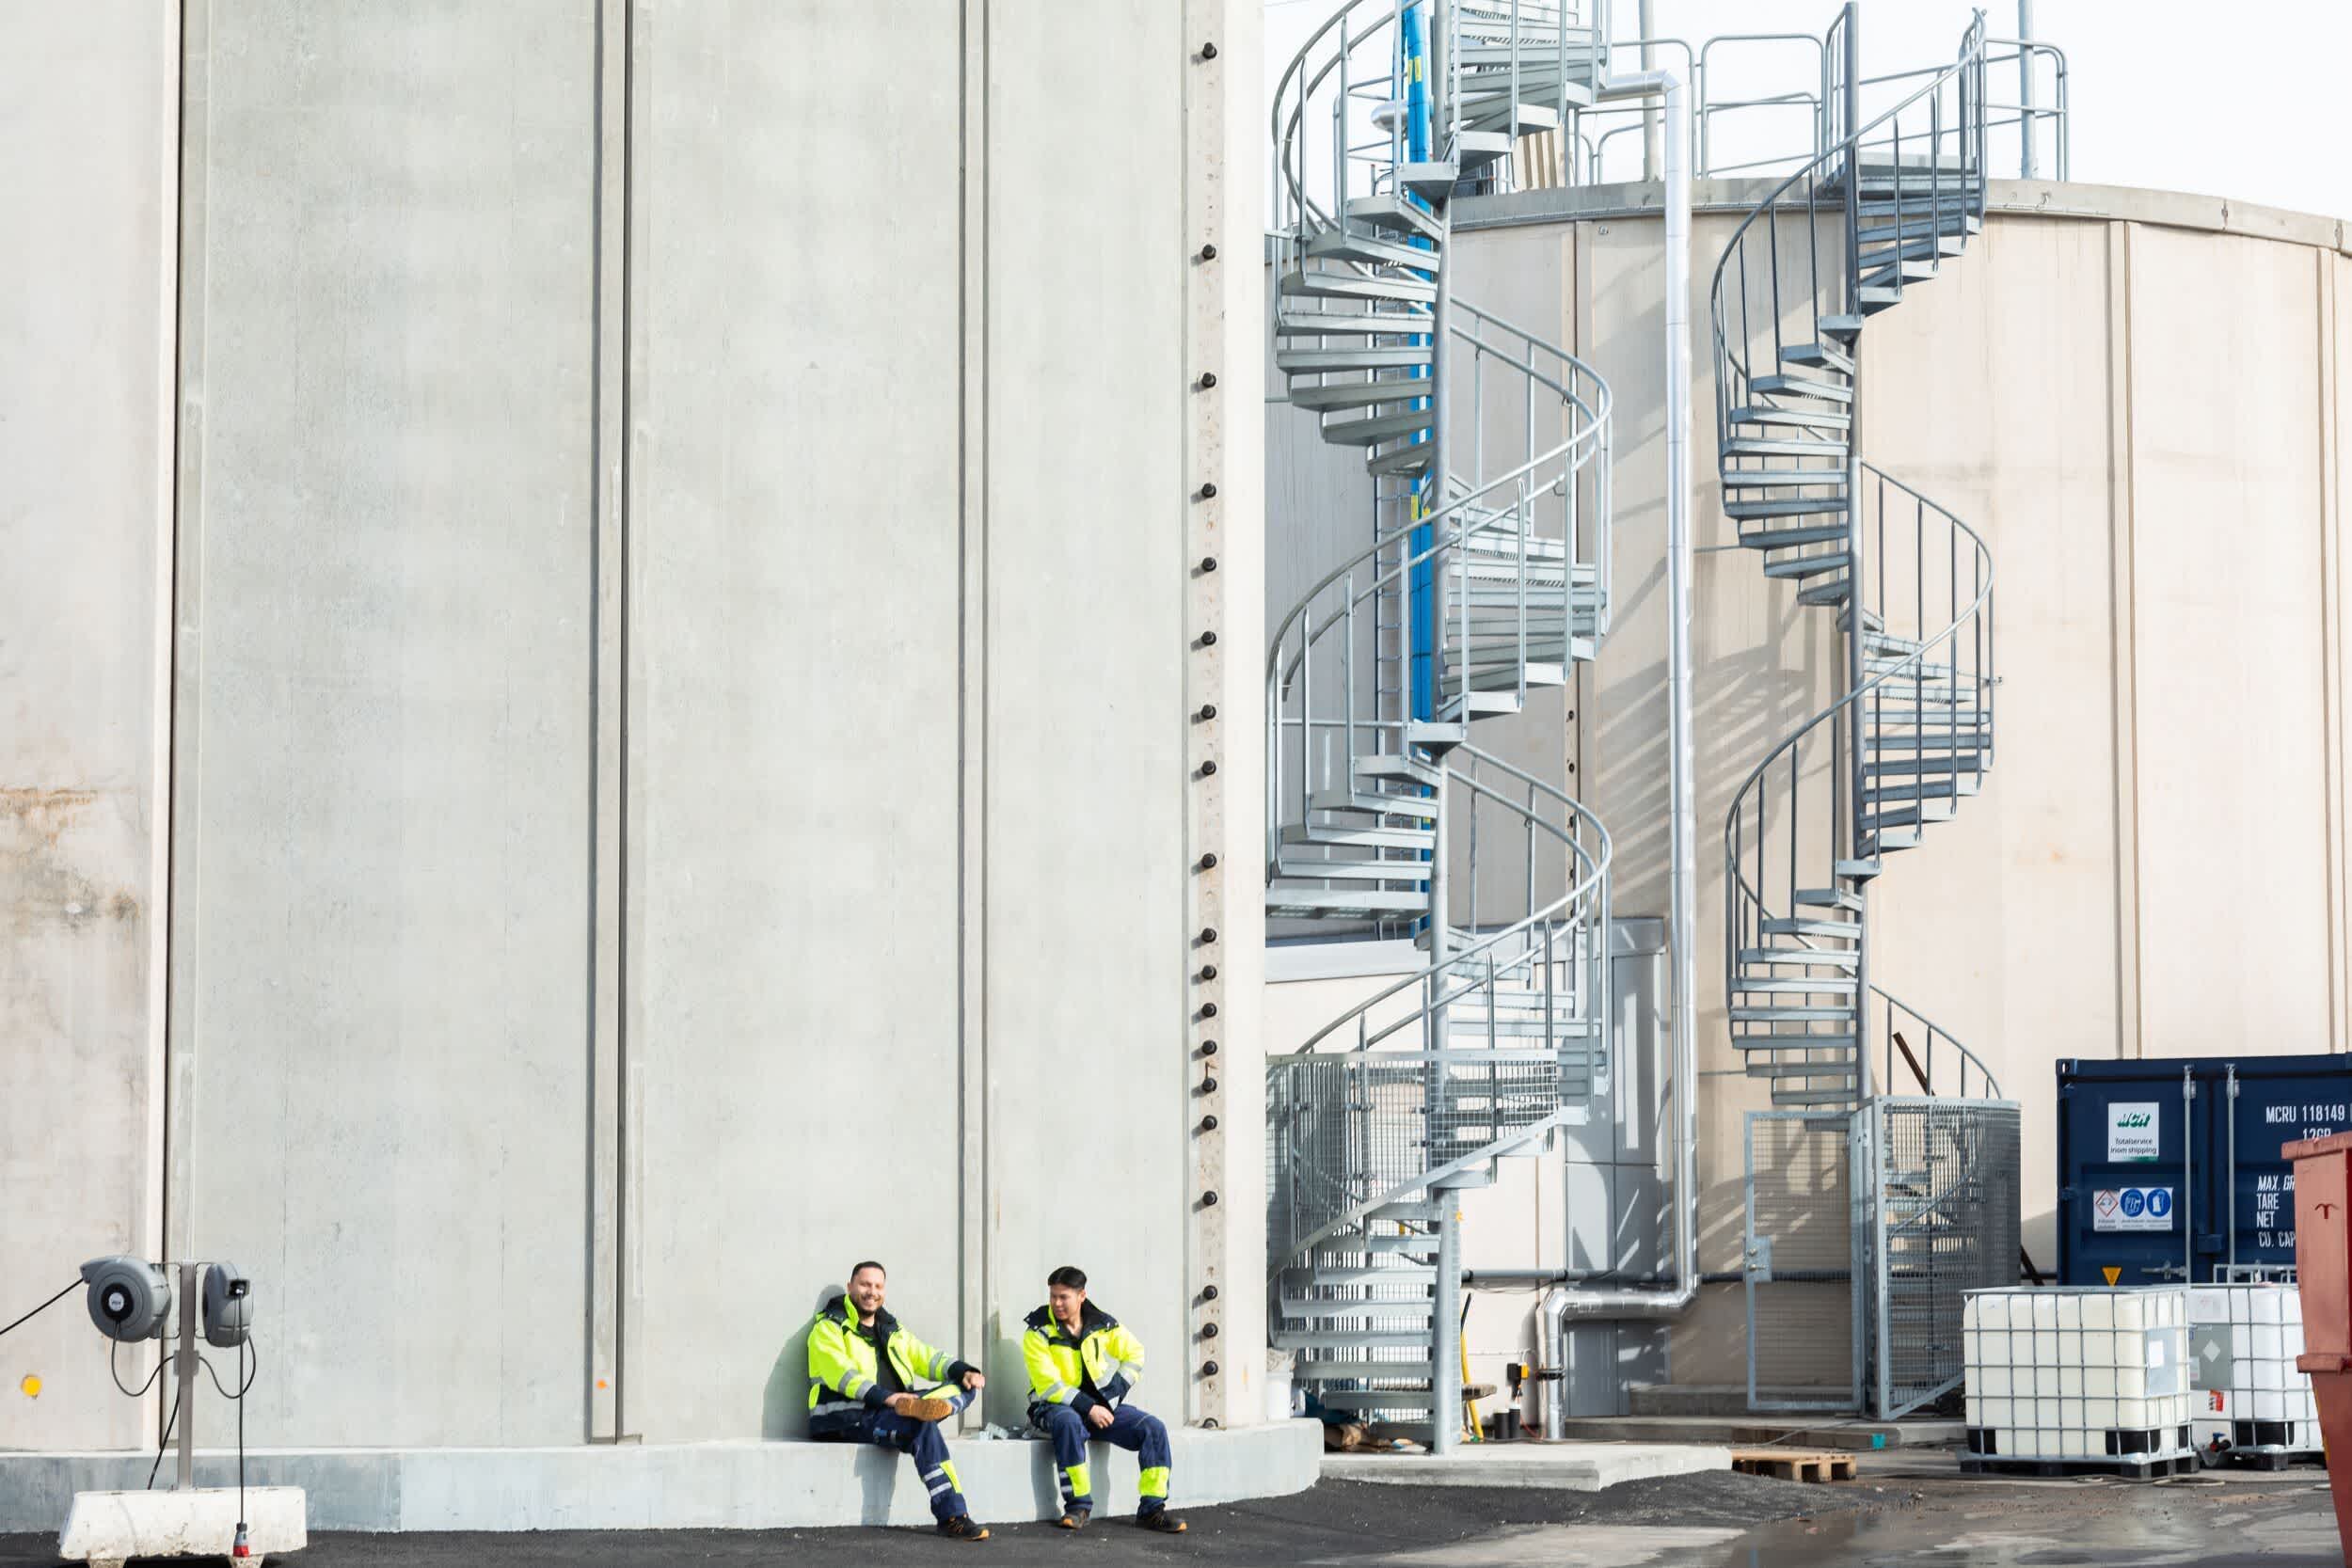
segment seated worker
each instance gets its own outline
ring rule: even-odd
[[[818,1441],[867,1441],[913,1455],[941,1533],[966,1542],[987,1540],[990,1531],[970,1517],[939,1423],[964,1407],[986,1381],[981,1371],[914,1338],[884,1308],[887,1276],[882,1264],[866,1260],[853,1267],[845,1295],[829,1299],[810,1328],[807,1343],[810,1436]],[[916,1388],[917,1379],[957,1386]]]
[[[1030,1420],[1053,1442],[1063,1506],[1060,1528],[1081,1529],[1090,1518],[1092,1497],[1086,1443],[1093,1435],[1139,1454],[1137,1525],[1168,1533],[1183,1532],[1187,1526],[1167,1512],[1170,1452],[1167,1429],[1161,1420],[1122,1402],[1143,1368],[1144,1351],[1137,1338],[1086,1297],[1087,1275],[1075,1267],[1063,1266],[1049,1275],[1049,1303],[1028,1315],[1022,1347],[1031,1386]]]

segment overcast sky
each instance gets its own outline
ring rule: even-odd
[[[2198,0],[2034,0],[2035,35],[2065,49],[2071,72],[2072,177],[2077,181],[2195,192],[2335,216],[2352,217],[2352,87],[2344,72],[2352,55],[2352,0],[2272,0],[2233,6]],[[1962,0],[1864,0],[1862,35],[1866,76],[1949,58],[1973,8]],[[1693,42],[1726,32],[1821,31],[1838,9],[1834,0],[1653,0],[1657,32]],[[1269,87],[1308,34],[1335,8],[1338,0],[1266,0]],[[1773,72],[1802,76],[1812,68],[1803,57],[1752,46],[1724,46],[1713,55],[1720,90],[1743,94]],[[1994,0],[1985,8],[1994,37],[2015,36],[2017,0]],[[1637,0],[1613,0],[1619,38],[1636,36]],[[1770,136],[1759,113],[1739,131],[1728,118],[1719,122],[1719,136]],[[2014,67],[1991,87],[1996,101],[2015,102]],[[1992,172],[2015,175],[2013,140]]]

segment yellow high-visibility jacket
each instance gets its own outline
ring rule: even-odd
[[[809,1426],[812,1436],[826,1436],[856,1428],[862,1411],[882,1408],[888,1396],[878,1375],[877,1345],[883,1348],[903,1389],[918,1393],[930,1385],[957,1381],[973,1367],[916,1338],[885,1311],[878,1313],[871,1329],[861,1326],[845,1297],[835,1296],[818,1313],[808,1332],[807,1345]]]
[[[1083,1414],[1096,1402],[1117,1407],[1140,1377],[1145,1357],[1140,1339],[1089,1300],[1082,1306],[1080,1330],[1073,1336],[1053,1316],[1050,1307],[1041,1307],[1028,1316],[1022,1347],[1032,1391],[1032,1402],[1072,1405]]]

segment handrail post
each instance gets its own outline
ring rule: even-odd
[[[2036,178],[2035,83],[2033,40],[2033,0],[2017,0],[2019,51],[2021,150],[2021,178],[2029,181]]]

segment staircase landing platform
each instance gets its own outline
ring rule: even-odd
[[[1558,1443],[1521,1442],[1465,1445],[1449,1458],[1430,1454],[1336,1452],[1324,1456],[1323,1476],[1329,1479],[1408,1485],[1597,1491],[1629,1481],[1657,1477],[1727,1470],[1731,1467],[1730,1449],[1712,1445],[1574,1441]]]

